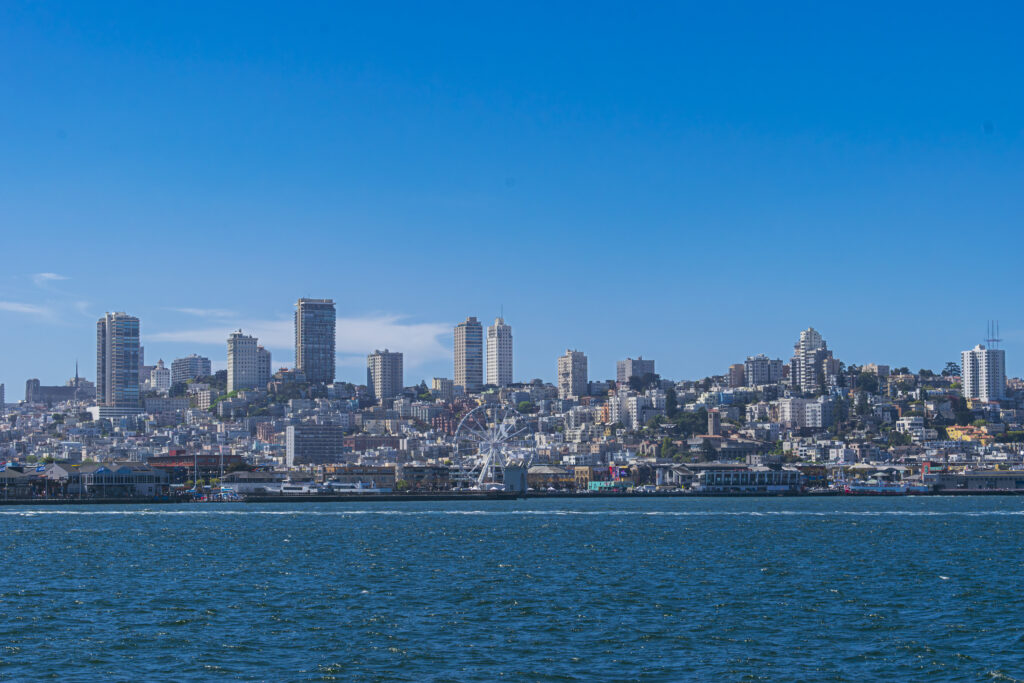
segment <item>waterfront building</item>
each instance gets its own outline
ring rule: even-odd
[[[482,326],[475,316],[470,316],[456,326],[454,332],[454,385],[463,387],[466,393],[480,392],[483,382],[483,333]]]
[[[212,375],[212,365],[210,359],[196,354],[191,355],[173,360],[171,366],[171,380],[172,384],[183,384],[191,380]]]
[[[487,327],[487,373],[486,380],[487,384],[503,387],[513,383],[513,343],[511,327],[505,323],[504,318],[498,317],[492,326]]]
[[[642,378],[647,375],[655,375],[655,361],[649,359],[645,360],[641,356],[636,359],[628,358],[624,360],[617,361],[616,366],[616,376],[617,382],[623,384],[628,382],[631,377]]]
[[[124,312],[107,313],[97,321],[97,403],[101,406],[130,410],[139,409],[139,370],[140,364],[139,319]]]
[[[559,357],[557,366],[558,382],[558,395],[560,399],[575,399],[587,394],[587,358],[582,351],[574,350],[567,350],[563,356]]]
[[[162,393],[169,392],[171,385],[171,370],[165,367],[163,360],[159,359],[156,365],[150,373],[149,384],[152,390]]]
[[[227,357],[227,391],[232,392],[240,389],[255,388],[259,385],[262,362],[260,355],[258,341],[256,337],[243,334],[241,330],[237,330],[230,335],[227,341],[228,348]]]
[[[779,359],[770,359],[764,354],[747,357],[744,366],[744,378],[746,386],[761,386],[780,382],[783,377],[783,361]]]
[[[303,372],[309,382],[326,384],[333,383],[335,375],[336,312],[334,300],[328,299],[313,299],[301,298],[297,301],[295,315],[295,367]]]
[[[314,465],[332,463],[341,461],[344,448],[344,429],[337,425],[313,424],[289,425],[286,430],[286,463],[288,467],[294,467],[298,465]]]
[[[973,349],[961,352],[962,389],[964,398],[978,400],[986,402],[1004,400],[1006,383],[1005,368],[1005,350],[988,348],[984,345],[978,344]]]
[[[394,398],[402,393],[404,384],[403,369],[403,354],[399,352],[391,352],[387,348],[383,351],[377,350],[368,356],[367,363],[367,386],[373,397],[379,400]]]

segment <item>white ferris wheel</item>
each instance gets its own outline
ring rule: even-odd
[[[476,407],[465,415],[460,422],[455,433],[455,462],[459,468],[462,482],[482,489],[504,485],[504,469],[510,462],[522,460],[527,467],[531,458],[533,441],[531,428],[525,417],[515,409],[493,404],[487,404]]]

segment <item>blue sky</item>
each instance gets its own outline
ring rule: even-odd
[[[298,296],[333,297],[339,309],[339,378],[365,379],[365,353],[385,346],[406,352],[406,382],[451,373],[451,326],[469,314],[489,321],[503,308],[515,336],[516,379],[555,378],[555,358],[569,346],[587,352],[593,378],[612,377],[616,358],[643,354],[667,377],[700,377],[759,352],[788,359],[799,330],[813,324],[842,360],[936,368],[983,338],[987,319],[1001,319],[1009,373],[1024,373],[1020,272],[1024,199],[1024,61],[1018,40],[1023,11],[1017,4],[672,4],[372,4],[360,7],[305,3],[298,7],[252,4],[5,3],[0,9],[0,380],[17,399],[28,376],[60,383],[78,358],[90,379],[94,374],[95,319],[107,309],[138,314],[148,361],[199,352],[223,365],[227,331],[239,327],[264,337],[278,363],[291,363],[291,313]]]

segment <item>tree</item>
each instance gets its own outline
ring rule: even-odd
[[[711,461],[715,459],[716,451],[710,440],[705,438],[702,442],[701,447],[701,453],[703,461]]]
[[[406,492],[410,490],[411,486],[409,482],[405,480],[396,480],[395,485],[395,492]]]
[[[944,368],[940,374],[945,377],[958,376],[962,374],[961,368],[959,364],[951,361],[946,363]]]
[[[535,412],[535,407],[532,402],[524,400],[518,403],[517,407],[518,411],[524,414],[529,414]]]
[[[879,388],[879,381],[878,377],[875,373],[865,372],[860,372],[856,381],[856,389],[872,394],[877,393]]]
[[[666,398],[665,402],[666,414],[670,419],[674,417],[678,411],[678,402],[677,395],[674,389],[671,388],[666,391]]]
[[[954,423],[961,426],[970,424],[973,419],[973,413],[968,407],[966,400],[962,397],[959,397],[954,404],[953,408],[954,412]]]
[[[899,367],[893,370],[893,374],[898,374],[896,375],[905,374],[910,374],[909,368],[905,366]]]
[[[919,377],[924,378],[933,378],[936,376],[934,372],[928,369],[921,368],[918,373]]]

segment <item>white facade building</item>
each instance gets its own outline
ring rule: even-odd
[[[239,330],[230,334],[227,343],[228,347],[227,388],[229,392],[258,386],[263,364],[260,355],[257,337],[245,335]]]
[[[495,318],[495,323],[487,328],[487,349],[486,384],[502,387],[507,386],[513,383],[513,344],[511,327],[504,322],[503,318]]]
[[[157,364],[151,372],[149,382],[150,386],[153,390],[163,394],[168,393],[171,387],[171,370],[165,367],[163,360],[159,359]]]
[[[1001,349],[989,349],[979,344],[972,349],[962,352],[962,377],[963,397],[970,399],[982,400],[986,402],[1004,400],[1006,383],[1005,368],[1005,351]]]

